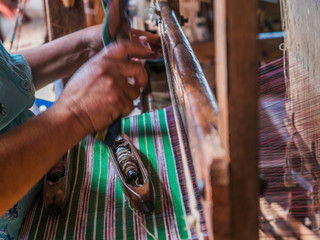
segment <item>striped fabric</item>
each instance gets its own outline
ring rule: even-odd
[[[169,108],[124,119],[122,123],[124,132],[131,138],[134,144],[146,158],[142,158],[153,182],[156,194],[155,211],[152,215],[144,215],[132,209],[125,197],[109,158],[109,153],[106,147],[90,135],[76,146],[73,162],[72,181],[71,185],[72,189],[69,202],[60,216],[56,217],[48,216],[44,210],[40,196],[30,211],[20,232],[20,239],[158,239],[196,239],[197,235],[193,229],[187,225],[187,217],[190,212],[188,205],[188,197],[185,184],[185,176],[182,170],[179,144],[176,138],[177,134],[171,106]],[[207,236],[207,230],[204,221],[202,209],[198,195],[197,197],[202,218],[201,226],[204,236]],[[193,167],[189,157],[189,166],[194,173]]]

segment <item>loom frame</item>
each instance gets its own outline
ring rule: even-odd
[[[200,192],[204,191],[202,197],[210,239],[235,239],[239,240],[258,239],[258,108],[257,63],[257,1],[251,0],[244,3],[234,0],[214,0],[215,30],[216,73],[217,92],[219,107],[219,114],[216,107],[217,102],[208,85],[201,68],[179,24],[178,20],[170,6],[170,0],[159,0],[159,14],[162,22],[160,29],[166,61],[168,62],[168,82],[174,107],[177,109],[182,120],[184,129],[187,135],[195,168],[198,186],[204,182],[204,188],[200,187]]]

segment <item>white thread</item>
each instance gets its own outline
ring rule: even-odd
[[[127,197],[125,197],[125,201],[128,201],[128,205],[131,210],[135,216],[136,216],[141,220],[141,224],[144,229],[146,230],[147,234],[151,236],[154,240],[158,240],[158,238],[150,232],[147,228],[143,223],[142,219],[141,218],[135,211],[131,206],[130,203],[131,202],[127,200]]]

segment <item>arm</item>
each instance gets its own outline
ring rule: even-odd
[[[133,107],[132,100],[139,96],[140,88],[146,85],[147,77],[142,64],[128,59],[146,57],[152,54],[151,50],[136,43],[121,43],[112,46],[100,52],[77,71],[70,80],[59,100],[48,110],[0,136],[0,167],[1,171],[0,178],[0,216],[25,194],[52,166],[67,150],[88,134],[107,128],[119,115],[125,116],[130,113]],[[136,80],[134,85],[128,84],[127,77],[132,77]]]
[[[24,57],[30,66],[32,71],[33,79],[36,89],[39,89],[51,82],[57,79],[71,75],[83,64],[102,49],[103,45],[101,35],[101,25],[97,25],[83,30],[78,31],[32,49],[24,50],[17,53],[24,56]]]
[[[102,32],[102,25],[97,25],[65,36],[45,44],[33,49],[30,49],[19,52],[19,54],[22,54],[30,66],[32,71],[33,79],[36,89],[40,89],[49,83],[57,79],[71,75],[84,63],[99,52],[103,48],[103,44],[101,36]],[[131,29],[132,38],[136,41],[140,37],[144,37],[144,41],[149,43],[154,52],[150,57],[155,58],[159,57],[158,53],[161,49],[160,37],[157,35],[133,29]]]

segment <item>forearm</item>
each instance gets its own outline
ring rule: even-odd
[[[51,82],[55,80],[63,77],[68,76],[75,72],[82,64],[88,60],[89,50],[83,40],[83,35],[79,31],[74,33],[55,40],[51,42],[47,43],[35,48],[26,50],[19,52],[19,54],[23,55],[26,60],[30,66],[32,71],[33,79],[36,89],[39,89]]]
[[[24,123],[18,127],[0,136],[0,170],[1,168],[0,181],[1,185],[0,190],[0,217],[33,186],[37,182],[43,177],[60,157],[70,148],[83,138],[86,134],[78,118],[72,113],[54,106],[44,113],[37,116]]]

